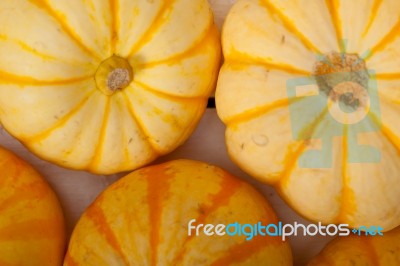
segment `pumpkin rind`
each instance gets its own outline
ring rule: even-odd
[[[400,227],[387,232],[382,236],[358,236],[340,237],[333,240],[316,256],[307,264],[310,266],[323,266],[328,265],[332,266],[353,265],[357,266],[360,265],[372,265],[395,266],[400,264]]]
[[[213,89],[219,66],[220,52],[219,35],[213,21],[212,13],[206,0],[162,0],[148,1],[96,0],[92,1],[42,0],[4,0],[0,4],[0,118],[7,131],[17,138],[34,153],[47,160],[68,168],[88,170],[95,173],[108,174],[134,169],[149,163],[160,155],[170,152],[185,141],[194,129],[205,109],[208,97]],[[107,78],[107,72],[101,72],[100,64],[113,56],[121,57],[131,67],[133,74],[128,86],[109,93],[97,88],[98,72]]]
[[[288,243],[282,241],[280,237],[262,236],[255,237],[250,241],[245,241],[245,236],[207,236],[202,233],[198,236],[188,236],[188,222],[196,218],[196,223],[225,224],[236,222],[254,224],[259,222],[265,224],[278,222],[276,215],[266,200],[251,186],[214,166],[194,161],[179,160],[140,169],[122,178],[103,192],[85,212],[74,229],[64,264],[65,266],[80,265],[180,265],[257,265],[291,265],[291,251]]]
[[[66,243],[66,236],[64,218],[61,207],[56,196],[50,187],[44,180],[32,167],[10,152],[0,147],[0,261],[0,265],[5,266],[10,265],[33,266],[57,266],[61,264],[64,256],[64,250]]]
[[[226,125],[226,142],[230,157],[246,172],[264,182],[275,186],[285,200],[302,215],[311,220],[326,223],[346,223],[353,227],[379,225],[388,230],[400,225],[400,128],[396,118],[399,114],[400,64],[398,58],[400,51],[398,28],[400,24],[400,5],[398,1],[331,0],[319,1],[240,0],[231,10],[225,22],[222,37],[225,62],[221,70],[217,86],[216,101],[218,115]],[[326,122],[327,111],[315,111],[315,103],[306,100],[312,93],[300,95],[296,106],[289,97],[287,87],[289,81],[299,78],[310,78],[314,75],[315,65],[323,56],[333,52],[340,53],[345,56],[356,54],[365,61],[368,70],[375,71],[377,85],[379,113],[369,112],[367,127],[380,129],[358,134],[357,140],[350,140],[350,132],[343,125],[343,131],[327,143],[321,140],[320,136],[329,136],[332,126]],[[329,154],[333,159],[330,167],[303,167],[298,164],[305,151],[322,149],[322,145],[329,145]],[[379,150],[381,158],[379,162],[367,163],[349,163],[354,143],[371,146]],[[308,116],[310,121],[303,127],[311,129],[302,140],[293,137],[293,114]],[[356,156],[362,157],[363,152],[357,152]]]

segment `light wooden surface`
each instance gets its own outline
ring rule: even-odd
[[[124,174],[108,176],[97,176],[86,172],[76,171],[61,168],[46,162],[36,157],[27,150],[1,128],[0,133],[0,141],[1,145],[9,149],[33,165],[48,181],[58,195],[63,206],[67,222],[68,232],[70,234],[76,222],[81,214],[85,209],[96,197],[104,189]],[[224,127],[218,118],[214,109],[208,109],[201,121],[197,129],[191,137],[186,143],[171,154],[156,161],[155,163],[179,158],[194,159],[204,161],[222,167],[237,176],[248,181],[258,188],[269,200],[281,219],[283,223],[292,223],[297,222],[307,224],[309,223],[299,216],[284,203],[273,189],[254,180],[247,175],[231,162],[227,155],[224,142]],[[331,238],[325,237],[307,237],[299,236],[289,238],[294,255],[295,265],[304,265],[308,260],[312,256],[319,252],[322,248]],[[216,22],[220,28],[227,13],[230,7],[234,4],[235,0],[209,0],[212,5],[215,15]]]

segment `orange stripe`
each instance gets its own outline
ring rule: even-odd
[[[51,217],[53,218],[41,219],[31,219],[26,221],[20,222],[15,222],[7,226],[3,226],[0,230],[0,240],[5,241],[30,241],[39,239],[55,239],[59,238],[60,234],[60,228],[56,225],[60,223],[60,217]]]
[[[47,59],[52,60],[56,59],[55,57],[45,54],[39,52],[35,49],[31,47],[27,44],[20,40],[16,40],[10,39],[6,35],[0,34],[0,40],[13,42],[19,45],[20,47],[28,52],[41,57],[44,59]]]
[[[341,171],[342,177],[342,189],[341,204],[339,212],[337,216],[334,220],[337,223],[343,223],[348,221],[348,215],[353,215],[356,210],[356,207],[354,191],[350,187],[349,183],[348,166],[348,127],[345,125],[343,134],[342,151],[342,167]]]
[[[129,265],[129,261],[123,252],[119,242],[113,231],[113,230],[110,226],[109,222],[106,217],[103,210],[100,206],[101,202],[101,196],[96,202],[89,207],[85,215],[93,222],[96,227],[97,231],[102,235],[107,242],[113,249],[123,260],[126,265]]]
[[[74,107],[65,115],[61,118],[52,126],[48,129],[37,135],[29,137],[29,139],[22,139],[24,143],[28,144],[39,141],[39,140],[44,139],[50,136],[52,132],[53,132],[57,129],[62,127],[68,122],[71,117],[80,111],[83,106],[87,103],[96,90],[92,90],[94,91],[89,92],[87,96],[86,96]]]
[[[32,200],[42,200],[49,195],[49,189],[44,185],[42,181],[38,181],[29,184],[25,184],[22,186],[17,186],[17,188],[13,189],[13,194],[7,197],[7,198],[0,202],[0,214],[5,215],[5,211],[10,208],[15,208],[20,203],[20,209],[26,207],[32,207]]]
[[[147,131],[144,125],[137,114],[136,113],[130,100],[126,93],[127,92],[123,92],[123,97],[126,103],[127,108],[132,120],[133,120],[133,123],[137,125],[137,127],[140,131],[140,135],[144,137],[143,139],[147,140],[148,146],[152,150],[155,155],[156,156],[157,156],[161,155],[161,151],[158,150],[151,136],[150,132]]]
[[[158,97],[175,102],[177,102],[181,104],[184,103],[188,104],[195,103],[199,103],[207,100],[209,98],[206,96],[199,96],[189,97],[178,95],[169,94],[169,93],[162,91],[158,90],[143,83],[138,81],[135,81],[135,85],[137,85],[144,89],[152,94],[156,95]]]
[[[150,265],[154,266],[158,265],[158,250],[160,239],[160,233],[162,217],[165,203],[170,192],[170,182],[173,177],[169,172],[170,168],[169,168],[168,164],[163,164],[155,166],[150,170],[145,169],[143,174],[147,176],[148,188],[149,217],[150,225],[150,237],[151,259]]]
[[[133,140],[133,138],[128,139],[128,136],[126,130],[121,130],[121,138],[124,146],[123,151],[123,156],[122,160],[126,163],[123,163],[123,167],[126,168],[126,166],[131,159],[130,160],[129,149],[129,145]],[[121,116],[119,116],[119,118],[122,124],[126,125],[122,114],[126,113],[127,111],[129,115],[129,111],[126,109],[124,97],[123,95],[117,94],[116,97],[116,108]]]
[[[127,58],[129,58],[143,46],[152,39],[153,36],[160,27],[166,22],[167,22],[171,13],[173,8],[173,3],[177,0],[163,0],[164,4],[163,5],[160,9],[158,13],[155,17],[156,18],[149,27],[147,31],[142,35],[136,43],[131,49]]]
[[[264,1],[260,1],[260,4],[268,10],[268,11],[272,16],[277,15],[282,22],[285,28],[291,33],[297,36],[298,39],[302,42],[305,47],[314,52],[317,53],[321,54],[320,50],[296,27],[296,23],[292,21],[278,8],[274,6],[271,2],[267,0],[262,0]]]
[[[383,0],[375,0],[375,1],[371,10],[371,13],[369,21],[362,35],[364,37],[368,32],[376,18],[379,10],[382,4]]]
[[[319,125],[329,111],[326,107],[325,110],[314,120],[309,128],[309,132],[304,129],[301,133],[303,141],[299,144],[294,143],[294,145],[289,146],[289,150],[286,155],[284,160],[285,164],[284,168],[279,179],[277,179],[278,183],[277,188],[283,198],[288,202],[290,202],[284,195],[283,191],[283,187],[287,186],[290,181],[290,176],[297,164],[300,157],[307,147],[306,142],[308,140],[311,138],[318,125]],[[291,146],[295,149],[290,149]]]
[[[2,70],[0,70],[0,84],[9,84],[9,83],[21,85],[43,86],[50,85],[63,85],[67,84],[80,82],[88,79],[93,77],[89,76],[79,77],[75,78],[71,78],[63,80],[39,80],[35,78],[27,76],[21,76],[6,72]]]
[[[240,189],[243,183],[239,181],[234,179],[231,175],[226,172],[225,171],[221,182],[219,191],[215,194],[209,195],[209,204],[203,204],[199,206],[202,211],[200,215],[197,219],[198,223],[204,223],[208,217],[208,216],[220,208],[229,204],[230,200],[235,193]]]
[[[283,187],[287,186],[290,181],[290,178],[291,174],[296,166],[300,157],[303,153],[306,150],[307,146],[303,140],[299,145],[294,144],[290,145],[289,144],[288,151],[285,156],[284,163],[284,168],[279,178],[277,178],[275,182],[279,182],[275,185],[279,185],[279,191],[281,192],[283,191]]]
[[[339,47],[342,47],[343,33],[341,27],[342,22],[341,21],[338,14],[339,6],[336,0],[326,0],[326,5],[330,14],[332,22],[333,25],[335,30],[338,44]]]
[[[237,244],[229,249],[224,255],[223,257],[219,258],[210,265],[213,266],[220,266],[224,265],[238,264],[247,260],[257,253],[261,251],[263,247],[273,244],[268,242],[269,241],[277,239],[273,242],[279,243],[280,238],[276,237],[269,237],[255,236],[251,241],[247,241]]]
[[[235,125],[246,122],[260,116],[267,114],[272,111],[282,108],[286,107],[288,106],[290,101],[287,99],[281,99],[283,100],[278,100],[270,104],[263,106],[259,106],[243,112],[237,115],[232,116],[224,119],[225,124],[228,126]],[[299,98],[295,99],[298,100]]]
[[[397,22],[394,26],[384,38],[376,45],[371,50],[370,56],[378,52],[383,50],[397,38],[399,34],[400,22],[400,17]]]
[[[397,136],[397,135],[392,132],[388,127],[382,125],[381,127],[381,131],[382,133],[386,138],[393,146],[397,148],[397,150],[400,150],[400,140]]]
[[[214,21],[212,17],[211,17],[205,31],[201,35],[197,40],[193,41],[191,46],[186,50],[178,54],[176,54],[169,58],[158,61],[151,62],[147,62],[143,64],[138,64],[135,68],[145,68],[150,67],[161,64],[169,65],[176,64],[176,62],[184,60],[184,59],[193,57],[197,52],[201,51],[206,47],[208,43],[214,42],[215,36],[219,36],[219,33],[217,29],[214,25]],[[216,47],[220,46],[218,42],[215,46]]]
[[[242,184],[241,182],[235,179],[228,173],[224,172],[224,175],[221,182],[219,191],[215,194],[209,196],[209,204],[203,204],[199,206],[200,211],[199,216],[195,218],[198,225],[205,222],[209,216],[220,208],[228,205],[232,196],[238,191]],[[175,257],[173,265],[178,265],[183,259],[186,252],[187,243],[188,243],[193,239],[193,235],[191,235],[186,237],[185,241],[183,242],[182,247],[179,253]]]
[[[379,118],[375,117],[377,116],[369,112],[369,116],[374,124],[379,127],[380,127],[380,131],[385,138],[392,144],[392,146],[397,148],[397,150],[400,150],[400,140],[398,136],[391,131],[388,127],[384,125],[379,122],[380,121]]]
[[[262,58],[256,57],[234,49],[235,48],[230,48],[229,55],[225,59],[225,63],[230,64],[238,64],[259,65],[263,66],[269,70],[278,70],[283,71],[290,74],[294,74],[306,76],[310,76],[312,72],[303,70],[287,64],[281,63],[277,63],[267,62],[267,60]]]
[[[28,52],[34,55],[36,55],[42,58],[42,59],[51,60],[56,60],[58,59],[53,56],[50,56],[50,55],[39,52],[35,49],[31,47],[27,44],[21,41],[18,41],[18,45],[23,49]]]
[[[112,21],[110,29],[111,33],[111,53],[114,54],[116,50],[116,46],[119,39],[119,35],[118,31],[120,23],[118,19],[119,17],[119,1],[111,0],[109,0],[110,9],[111,17],[111,21]]]
[[[378,79],[387,80],[400,80],[400,73],[382,73],[380,74],[376,74],[376,78]]]
[[[394,133],[386,126],[382,123],[381,123],[379,118],[374,114],[371,111],[369,114],[369,118],[370,117],[372,122],[379,128],[380,128],[380,131],[385,138],[392,144],[392,146],[397,148],[397,150],[400,150],[400,138]]]
[[[106,102],[103,120],[100,131],[99,138],[96,145],[94,153],[93,152],[94,156],[92,160],[86,168],[91,170],[96,173],[96,167],[99,163],[103,155],[105,142],[107,127],[108,129],[108,123],[110,115],[110,111],[111,101],[110,97],[106,97]]]
[[[50,16],[56,20],[59,24],[64,32],[67,33],[70,38],[85,52],[89,55],[96,59],[102,60],[100,56],[99,56],[93,51],[84,44],[82,40],[71,28],[66,22],[64,16],[55,11],[47,1],[48,0],[29,0],[29,2],[30,2],[39,8],[43,10]]]
[[[65,258],[64,261],[64,266],[79,266],[79,264],[71,257],[70,253],[67,253]]]

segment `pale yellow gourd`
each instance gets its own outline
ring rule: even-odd
[[[220,48],[218,34],[208,2],[204,0],[155,0],[151,1],[133,0],[93,0],[89,1],[49,0],[1,0],[0,5],[0,119],[7,131],[17,138],[34,153],[47,160],[69,168],[88,170],[95,173],[108,174],[136,168],[148,163],[158,156],[172,151],[186,140],[195,127],[205,109],[208,97],[213,88],[219,65]]]
[[[273,185],[293,208],[309,219],[326,223],[346,223],[353,227],[379,225],[388,230],[400,225],[400,30],[400,2],[396,0],[373,1],[363,0],[336,0],[316,1],[294,0],[240,0],[231,10],[225,22],[222,39],[225,63],[221,71],[217,87],[216,98],[218,114],[226,125],[226,143],[231,158],[244,170],[261,181]],[[361,124],[356,131],[353,126]]]

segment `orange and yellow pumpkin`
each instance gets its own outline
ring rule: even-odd
[[[196,219],[196,224],[214,224],[243,223],[258,224],[277,223],[278,219],[268,202],[251,186],[216,167],[200,162],[185,160],[178,160],[140,169],[124,177],[105,190],[85,212],[74,229],[64,264],[65,266],[92,265],[100,266],[119,265],[216,265],[291,265],[292,259],[289,244],[282,241],[280,237],[264,236],[255,236],[251,241],[246,241],[246,236],[207,236],[203,233],[188,235],[188,224],[192,219]]]
[[[108,174],[130,170],[145,165],[159,156],[170,152],[185,141],[194,129],[205,109],[208,97],[213,89],[219,67],[220,50],[219,35],[214,25],[213,16],[207,0],[125,0],[94,0],[90,1],[50,0],[1,0],[0,8],[0,119],[7,131],[17,138],[32,151],[42,158],[68,168],[88,170],[95,173]]]
[[[382,236],[358,236],[340,237],[332,241],[315,257],[308,263],[308,266],[345,266],[349,265],[356,266],[368,265],[381,266],[396,266],[400,265],[400,226],[391,231],[386,233]]]
[[[56,196],[50,187],[38,173],[28,164],[10,152],[0,147],[0,266],[58,266],[62,264],[65,250],[66,238],[64,219],[61,207]]]

